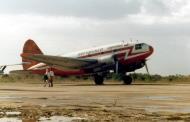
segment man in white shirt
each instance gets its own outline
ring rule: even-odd
[[[53,69],[52,71],[52,67],[49,72],[49,79],[50,85],[48,86],[53,87],[54,74]]]

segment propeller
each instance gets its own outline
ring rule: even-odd
[[[115,73],[118,74],[119,64],[119,62],[117,60],[115,63]]]
[[[149,75],[150,75],[147,63],[145,60],[145,67],[148,74]]]
[[[119,62],[116,56],[113,57],[115,64],[115,73],[118,74],[119,66]]]

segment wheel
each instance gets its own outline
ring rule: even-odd
[[[104,77],[99,75],[95,75],[97,76],[94,76],[94,81],[96,85],[103,85]]]
[[[123,76],[123,81],[125,85],[131,85],[131,84],[133,80],[130,76]]]

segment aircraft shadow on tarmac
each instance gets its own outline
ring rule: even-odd
[[[136,83],[131,85],[153,85],[154,86],[159,85],[163,85],[163,86],[167,85],[171,85],[172,84],[162,83]]]
[[[112,83],[114,84],[105,84],[101,85],[89,84],[62,84],[59,86],[64,86],[62,87],[67,86],[156,86],[159,85],[157,86],[163,85],[163,86],[167,85],[171,85],[172,84],[161,83],[157,84],[159,83],[137,83],[129,85],[120,84],[116,84]]]

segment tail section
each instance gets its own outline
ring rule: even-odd
[[[39,62],[34,61],[27,59],[27,57],[35,54],[43,54],[39,47],[37,45],[33,40],[30,39],[26,41],[24,45],[22,54],[21,54],[23,65],[23,69],[26,70],[32,66],[33,66],[39,63]],[[26,62],[28,63],[25,63]]]

